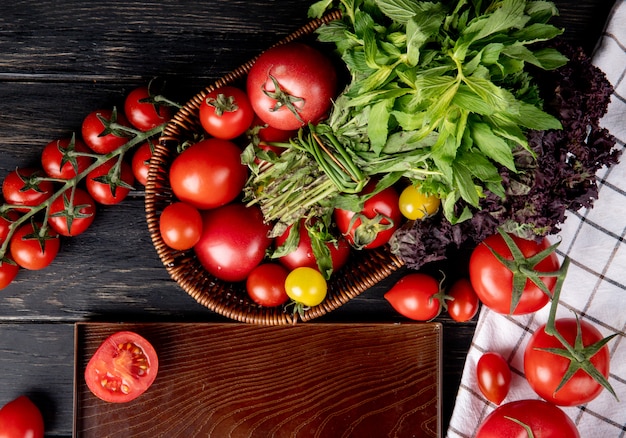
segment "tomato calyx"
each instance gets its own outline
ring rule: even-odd
[[[239,107],[236,102],[235,97],[231,95],[230,96],[220,93],[215,97],[207,97],[205,100],[206,104],[213,107],[216,115],[221,117],[225,113],[238,111]]]
[[[50,240],[56,239],[59,237],[50,233],[47,225],[42,225],[32,218],[31,223],[33,231],[27,234],[22,237],[23,240],[37,240],[39,244],[41,251],[45,253],[45,241]]]
[[[104,184],[109,186],[112,196],[115,197],[118,187],[130,190],[134,190],[134,187],[123,180],[121,176],[121,170],[122,162],[121,157],[117,161],[106,174],[93,178],[94,181]]]
[[[117,122],[118,118],[117,108],[113,106],[110,119],[108,119],[99,113],[95,115],[102,124],[104,128],[102,132],[97,137],[103,137],[107,135],[111,134],[117,137],[124,138],[131,138],[135,136],[138,132],[134,129],[124,125]]]
[[[302,102],[302,108],[306,103],[304,98],[295,96],[292,95],[283,90],[276,78],[270,74],[268,75],[274,86],[274,91],[270,91],[265,88],[261,91],[268,97],[276,101],[275,105],[269,110],[272,112],[276,112],[285,106],[301,124],[305,124],[295,104],[301,102]]]
[[[357,213],[350,219],[349,229],[353,229],[355,226],[353,240],[353,246],[357,249],[362,249],[375,240],[379,233],[394,227],[393,221],[388,216],[378,213],[372,218],[368,218],[365,214]]]
[[[538,271],[535,269],[538,264],[555,252],[560,243],[559,241],[531,257],[526,257],[510,235],[501,229],[497,230],[505,242],[511,253],[513,260],[510,260],[504,257],[486,243],[485,245],[498,261],[504,265],[513,274],[512,285],[512,291],[510,313],[513,314],[519,303],[523,293],[527,280],[529,280],[545,293],[548,297],[552,298],[553,294],[541,278],[542,277],[556,277],[560,275],[560,270],[549,272]]]
[[[75,205],[74,198],[76,186],[71,188],[69,198],[67,192],[63,193],[63,210],[57,212],[50,215],[50,217],[66,217],[67,227],[71,231],[74,220],[79,219],[85,219],[90,217],[94,214],[90,213],[83,213],[81,210],[89,208],[91,204],[81,204]]]

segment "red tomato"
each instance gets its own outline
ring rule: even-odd
[[[554,405],[541,400],[518,400],[501,405],[488,415],[479,428],[475,436],[477,438],[521,438],[530,436],[524,426],[529,427],[534,437],[549,438],[580,438],[579,432],[573,422],[561,409]]]
[[[449,301],[447,301],[447,309],[448,313],[452,319],[458,322],[465,322],[471,320],[477,313],[479,306],[479,300],[470,282],[467,278],[460,278],[453,284],[448,292]]]
[[[0,243],[4,242],[8,236],[10,232],[10,228],[13,222],[15,222],[20,216],[13,210],[8,210],[4,215],[0,215]]]
[[[133,173],[135,180],[144,186],[147,184],[147,181],[149,169],[149,162],[153,152],[153,147],[150,142],[145,142],[135,150],[132,159],[131,168],[132,166]]]
[[[99,154],[106,154],[115,150],[128,142],[130,134],[126,132],[110,133],[102,135],[105,131],[105,127],[99,117],[101,117],[108,121],[112,120],[113,111],[105,109],[94,111],[88,114],[83,121],[81,130],[84,141],[90,149]],[[116,123],[130,128],[130,124],[122,113],[116,112]]]
[[[414,320],[423,321],[431,320],[439,315],[442,307],[441,300],[441,292],[440,285],[435,278],[429,275],[421,273],[409,273],[396,282],[387,293],[384,294],[384,298],[388,301],[397,312],[406,317]]]
[[[58,235],[55,230],[48,229],[45,237],[37,238],[42,224],[36,223],[34,228],[32,222],[28,222],[18,228],[11,238],[10,245],[11,256],[19,266],[31,270],[40,270],[50,265],[57,255],[60,247],[60,240]]]
[[[475,291],[482,303],[498,313],[507,314],[511,313],[513,284],[513,273],[492,254],[488,246],[506,259],[513,260],[510,249],[500,234],[495,234],[486,239],[474,249],[470,259],[469,268],[470,280]],[[549,302],[549,297],[531,281],[527,281],[520,299],[512,314],[519,315],[535,312],[545,306]],[[515,236],[511,236],[525,257],[531,257],[551,246],[546,238],[539,243]],[[534,267],[536,271],[543,272],[555,271],[559,269],[559,264],[556,254],[552,253]],[[556,282],[556,277],[541,277],[546,286],[552,291]]]
[[[268,248],[272,241],[268,236],[271,227],[264,222],[262,212],[255,206],[249,208],[239,203],[234,203],[203,212],[203,229],[200,241],[193,247],[199,260],[208,272],[216,277],[225,281],[236,282],[244,280],[250,273],[263,259]]]
[[[255,113],[265,122],[271,126],[283,130],[295,130],[310,122],[315,123],[325,117],[332,104],[332,100],[335,96],[337,85],[337,74],[331,62],[320,51],[301,43],[291,43],[274,47],[261,54],[250,70],[247,79],[247,93]]]
[[[284,304],[289,298],[285,289],[285,281],[289,272],[286,268],[279,264],[273,263],[262,263],[253,269],[248,276],[246,282],[246,290],[251,299],[257,304],[268,307],[274,307]]]
[[[275,128],[262,121],[259,117],[255,115],[255,118],[252,124],[251,128],[258,138],[261,143],[286,142],[296,135],[297,131],[295,130],[283,130]]]
[[[387,243],[395,231],[401,225],[402,217],[398,203],[399,195],[393,187],[388,187],[365,201],[362,211],[358,213],[348,210],[336,209],[334,213],[335,220],[339,230],[356,249],[371,249],[379,247]],[[369,183],[361,194],[371,193],[374,188],[375,184]]]
[[[211,138],[197,143],[189,147],[176,157],[172,163],[169,174],[170,183],[176,197],[180,200],[189,203],[199,209],[209,209],[224,205],[232,201],[240,195],[247,179],[248,173],[247,167],[241,163],[241,150],[233,143],[227,140]]]
[[[124,403],[135,399],[145,392],[153,383],[157,375],[159,362],[157,354],[150,342],[137,333],[126,331],[120,331],[112,335],[103,342],[88,362],[85,371],[85,380],[92,393],[99,398],[107,402]]]
[[[172,110],[170,106],[157,104],[144,101],[152,97],[149,91],[148,87],[142,86],[131,91],[127,96],[124,103],[124,112],[129,122],[136,128],[142,131],[148,131],[156,127],[169,121],[172,116]]]
[[[545,324],[533,334],[527,345],[524,355],[524,372],[529,383],[535,392],[546,400],[557,405],[566,406],[575,406],[584,404],[594,399],[602,392],[603,386],[583,370],[579,369],[562,388],[556,391],[571,363],[569,359],[541,349],[551,348],[564,349],[564,347],[556,337],[545,333]],[[556,320],[555,324],[557,330],[570,345],[574,346],[577,332],[577,322],[575,318],[565,318]],[[590,358],[590,362],[604,377],[608,379],[610,359],[608,347],[604,345],[597,353]],[[582,334],[582,346],[587,347],[601,340],[603,336],[594,326],[583,320],[579,320]]]
[[[2,187],[2,191],[4,198],[6,204],[10,204],[22,206],[37,206],[47,200],[54,192],[54,186],[51,181],[39,180],[44,177],[42,170],[32,168],[18,168],[8,173],[3,182]],[[28,208],[16,210],[27,212]]]
[[[304,266],[320,270],[313,250],[311,238],[304,223],[304,220],[301,220],[298,227],[298,232],[299,238],[297,247],[292,251],[285,255],[278,258],[279,262],[290,270]],[[332,268],[332,272],[335,272],[345,265],[349,258],[351,247],[345,239],[341,237],[335,242],[327,242],[325,243],[329,250],[331,259]],[[289,226],[285,232],[274,240],[275,247],[278,248],[286,243],[293,226]]]
[[[50,215],[48,221],[51,227],[58,233],[64,236],[76,236],[86,231],[93,222],[95,218],[96,210],[96,204],[92,197],[83,189],[76,187],[72,198],[72,189],[67,189],[62,196],[57,197],[52,203],[49,211]]]
[[[127,197],[131,189],[134,182],[134,178],[131,166],[123,160],[119,166],[119,172],[112,170],[118,161],[118,158],[112,158],[93,170],[87,175],[86,182],[86,189],[96,202],[106,205],[114,205],[119,203]]]
[[[43,168],[47,175],[54,178],[71,179],[88,168],[94,160],[92,157],[77,154],[93,153],[83,142],[77,139],[67,138],[51,141],[44,148],[41,159]]]
[[[15,278],[19,272],[19,266],[12,260],[11,256],[6,256],[0,263],[0,289],[6,288]]]
[[[0,438],[44,438],[44,423],[42,415],[38,407],[27,397],[22,395],[4,405],[0,410]]]
[[[191,205],[183,202],[175,202],[165,207],[160,216],[159,221],[160,233],[165,243],[171,248],[177,250],[187,250],[192,248],[199,240],[202,233],[202,218],[198,209]]]
[[[477,380],[480,391],[489,401],[499,405],[506,397],[509,391],[511,379],[511,372],[508,363],[499,353],[491,352],[486,352],[480,358],[477,364],[476,369]]]
[[[217,138],[228,140],[233,139],[243,134],[250,127],[255,115],[247,95],[241,90],[232,86],[226,86],[218,88],[207,94],[200,105],[199,112],[200,122],[207,133]]]

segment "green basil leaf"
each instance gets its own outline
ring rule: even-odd
[[[501,137],[493,133],[492,129],[487,123],[476,122],[471,125],[471,136],[475,146],[486,156],[511,170],[515,170],[515,165],[512,151],[510,145]]]
[[[393,106],[393,100],[382,100],[372,106],[370,113],[370,121],[367,128],[367,132],[370,140],[372,149],[378,154],[382,151],[387,140],[389,129],[389,123],[390,111]]]

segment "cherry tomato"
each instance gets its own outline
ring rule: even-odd
[[[81,130],[84,141],[91,150],[99,154],[106,154],[115,150],[128,142],[129,138],[129,133],[125,132],[109,133],[102,135],[105,131],[105,127],[99,117],[101,117],[108,121],[112,121],[113,111],[106,109],[94,111],[88,114],[83,121]],[[122,113],[116,112],[115,123],[125,126],[130,127],[130,124]]]
[[[337,74],[331,62],[320,52],[310,46],[300,43],[291,43],[271,48],[259,56],[247,75],[247,93],[255,113],[270,126],[283,130],[294,130],[310,122],[314,123],[325,117],[330,108],[337,89]]]
[[[232,201],[240,195],[248,176],[247,167],[241,163],[241,150],[233,143],[227,140],[211,138],[197,143],[184,150],[172,163],[169,174],[170,183],[174,193],[179,200],[189,203],[199,209],[209,209],[224,205]]]
[[[169,121],[172,116],[172,110],[170,106],[157,104],[144,101],[152,97],[147,86],[143,86],[134,89],[127,95],[124,104],[124,113],[129,122],[136,128],[142,131],[148,131],[156,127]]]
[[[82,141],[74,138],[65,138],[49,142],[44,148],[41,158],[43,169],[49,177],[64,179],[71,179],[88,168],[92,163],[94,159],[91,157],[79,154],[93,153]]]
[[[153,152],[153,147],[150,142],[146,142],[142,144],[134,151],[131,164],[132,169],[135,180],[145,187],[147,183],[149,168],[149,162]]]
[[[399,209],[405,218],[412,220],[422,219],[433,215],[438,211],[440,204],[440,200],[437,196],[424,194],[414,185],[410,185],[403,189],[399,197]]]
[[[257,265],[261,263],[272,241],[268,236],[271,227],[265,223],[260,209],[256,206],[248,207],[240,203],[233,203],[220,207],[202,212],[203,219],[202,232],[200,239],[194,248],[200,262],[209,273],[222,280],[232,282],[243,281]]]
[[[10,245],[10,250],[13,260],[20,266],[26,269],[33,270],[39,270],[49,266],[56,257],[60,247],[60,240],[57,232],[51,229],[47,229],[45,236],[38,237],[42,224],[40,223],[35,223],[35,228],[30,221],[18,228],[11,238]]]
[[[431,276],[423,273],[414,272],[406,275],[393,285],[389,291],[383,296],[399,314],[411,319],[421,321],[428,321],[438,316],[441,311],[442,305],[441,300],[443,299],[439,282]]]
[[[119,165],[119,172],[112,169],[118,164],[118,158],[112,158],[93,170],[87,175],[86,182],[86,187],[88,192],[96,202],[106,205],[114,205],[123,201],[131,191],[134,178],[131,166],[123,160]]]
[[[95,218],[96,210],[96,204],[92,197],[83,189],[75,187],[73,196],[71,188],[66,190],[63,195],[56,198],[52,203],[50,207],[48,222],[53,229],[62,236],[76,236],[86,231],[93,222]]]
[[[542,349],[556,348],[561,350],[565,348],[556,337],[546,334],[544,324],[533,335],[527,345],[524,355],[524,371],[529,384],[537,394],[549,402],[562,406],[575,406],[584,404],[594,399],[602,392],[603,386],[583,370],[579,368],[563,387],[556,391],[570,365],[569,359]],[[576,318],[563,318],[555,321],[557,331],[561,334],[570,345],[574,346],[578,329]],[[608,347],[605,345],[589,360],[604,377],[608,379],[610,359]],[[584,320],[580,320],[580,325],[582,336],[582,346],[587,347],[601,340],[603,336],[594,326]]]
[[[15,279],[19,272],[19,266],[15,263],[10,255],[7,255],[0,263],[0,289],[6,288]]]
[[[281,265],[276,263],[262,263],[253,269],[248,276],[246,282],[246,290],[251,299],[256,303],[263,306],[272,307],[281,305],[288,301],[289,297],[286,292],[285,287],[285,282],[289,271]]]
[[[0,410],[0,438],[44,438],[44,423],[42,415],[38,407],[26,396],[22,395],[4,405]]]
[[[511,379],[511,372],[508,364],[501,354],[494,352],[486,352],[479,359],[476,366],[476,372],[478,385],[481,392],[489,401],[499,405],[506,397],[509,391]]]
[[[192,248],[200,239],[202,232],[202,218],[198,209],[191,205],[183,202],[175,202],[165,207],[159,218],[160,233],[165,243],[171,248],[177,250],[187,250]]]
[[[254,119],[255,115],[246,93],[238,88],[231,86],[224,86],[211,91],[203,100],[199,109],[199,116],[201,124],[207,133],[217,138],[228,140],[233,139],[243,134],[251,125]]]
[[[54,184],[50,181],[40,179],[45,177],[43,173],[40,169],[30,168],[18,168],[8,173],[3,182],[2,187],[2,192],[4,197],[5,203],[22,206],[37,206],[47,200],[54,192]],[[16,209],[16,210],[25,212],[29,210],[28,208]]]
[[[148,340],[136,333],[128,331],[120,331],[107,338],[99,347],[87,364],[84,375],[87,385],[93,394],[106,402],[125,403],[135,399],[145,392],[153,383],[157,375],[159,363],[157,354],[154,348]]]
[[[448,292],[447,311],[451,318],[458,322],[465,322],[471,320],[476,314],[479,308],[479,300],[470,282],[467,278],[460,278],[453,284]]]
[[[327,282],[319,271],[308,267],[298,267],[289,273],[285,281],[285,289],[288,296],[295,302],[307,307],[312,307],[321,304],[327,295]]]
[[[573,421],[559,407],[541,400],[532,400],[521,400],[509,402],[498,407],[488,415],[479,428],[475,436],[477,438],[519,438],[531,436],[524,427],[528,427],[534,437],[549,438],[581,438]]]
[[[262,121],[256,114],[250,129],[258,138],[259,142],[263,143],[286,142],[295,136],[297,132],[296,130],[283,130],[275,128]]]
[[[335,209],[334,216],[338,229],[356,249],[371,249],[379,247],[387,243],[395,231],[401,225],[402,215],[399,209],[399,197],[396,190],[392,187],[388,187],[364,201],[363,209],[359,213],[348,210]],[[363,191],[361,195],[373,192],[375,184],[369,183]]]
[[[498,313],[507,314],[511,313],[511,308],[513,285],[513,273],[492,254],[489,247],[506,259],[513,260],[511,252],[503,238],[500,234],[494,234],[486,239],[475,248],[470,258],[469,269],[471,283],[474,289],[482,303]],[[543,308],[549,302],[549,297],[532,282],[528,280],[518,303],[513,312],[516,315],[531,313]],[[512,235],[513,239],[525,257],[530,257],[551,246],[546,238],[537,244],[537,242],[520,238]],[[553,253],[536,265],[535,269],[540,272],[558,271],[559,263],[556,254]],[[556,281],[556,277],[540,277],[549,289],[553,290]]]

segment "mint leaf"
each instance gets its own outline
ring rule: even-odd
[[[515,170],[515,165],[512,151],[510,145],[501,137],[495,134],[487,123],[475,122],[471,126],[471,136],[475,146],[486,156],[511,170]]]

